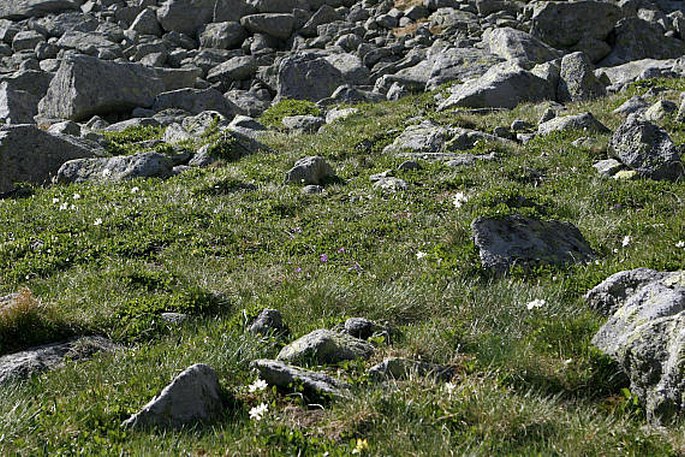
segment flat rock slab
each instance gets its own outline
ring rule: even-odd
[[[39,104],[38,117],[48,119],[67,119],[78,121],[86,119],[94,115],[130,112],[133,108],[152,106],[156,96],[164,92],[194,86],[200,70],[166,69],[148,67],[140,64],[103,61],[91,56],[78,55],[69,57],[62,61],[58,70],[49,87],[46,95]]]
[[[592,343],[603,352],[618,362],[631,381],[631,391],[643,402],[649,419],[656,422],[667,421],[682,413],[685,408],[683,401],[685,397],[685,271],[663,272],[642,268],[614,274],[590,291],[585,298],[589,305],[595,309],[610,315],[608,320],[593,338]]]
[[[215,372],[210,366],[202,364],[195,364],[182,372],[154,398],[139,411],[123,423],[124,427],[141,428],[157,427],[166,428],[177,428],[187,425],[210,421],[224,410],[226,403]]]
[[[39,373],[61,367],[65,360],[84,360],[89,358],[97,352],[111,352],[119,347],[107,339],[99,337],[83,337],[72,341],[35,347],[24,351],[6,355],[0,357],[0,385],[9,382],[28,378]]]
[[[553,132],[562,131],[578,130],[590,133],[610,133],[610,130],[600,122],[590,113],[586,112],[580,114],[556,117],[540,124],[538,127],[538,134],[542,135],[546,135]]]
[[[298,387],[308,400],[323,400],[333,398],[349,398],[348,385],[323,373],[313,371],[294,366],[288,365],[280,361],[261,359],[255,360],[252,364],[259,372],[260,377],[270,385],[275,386],[280,390],[289,392],[298,391]]]
[[[392,357],[386,359],[369,369],[369,374],[370,378],[376,381],[393,380],[400,380],[409,378],[413,375],[424,377],[433,377],[440,380],[450,380],[454,375],[454,370],[451,368],[427,362],[396,357]]]
[[[74,138],[66,136],[49,134],[33,125],[26,125],[0,127],[0,195],[14,190],[16,182],[28,182],[36,184],[43,184],[58,172],[60,166],[69,160],[94,156],[94,151],[85,144]]]
[[[277,356],[278,360],[294,363],[332,364],[347,360],[370,357],[374,350],[374,346],[365,341],[346,334],[320,328],[294,341],[283,348]]]
[[[471,226],[476,244],[480,251],[480,257],[484,268],[504,272],[510,267],[516,265],[530,266],[540,264],[563,265],[591,260],[594,256],[593,252],[578,229],[570,223],[557,221],[545,221],[528,218],[518,215],[488,218],[480,217],[473,221]]]
[[[174,163],[172,159],[160,153],[149,152],[130,156],[120,156],[109,158],[78,159],[69,161],[60,167],[56,179],[58,183],[76,183],[89,181],[100,182],[111,182],[127,180],[137,178],[148,178],[153,177],[166,178],[171,176]]]
[[[77,11],[83,2],[78,0],[3,0],[0,3],[0,19],[20,20],[34,17],[38,17],[70,10]]]

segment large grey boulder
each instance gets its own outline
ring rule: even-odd
[[[551,100],[555,98],[555,89],[553,85],[513,62],[504,62],[490,68],[482,77],[468,81],[463,84],[454,87],[450,96],[438,106],[440,110],[456,107],[485,108],[497,107],[502,108],[513,108],[524,102],[536,102],[546,100]]]
[[[181,373],[155,397],[138,412],[125,421],[122,426],[142,429],[151,427],[170,428],[177,428],[202,422],[208,422],[216,418],[224,409],[226,405],[226,399],[219,384],[217,375],[212,368],[204,364],[195,364],[185,370]]]
[[[611,131],[600,122],[589,112],[586,112],[581,114],[556,117],[542,123],[538,127],[538,134],[545,135],[559,131],[580,130],[589,133],[608,133]]]
[[[425,121],[420,124],[409,126],[389,145],[384,148],[384,153],[440,153],[448,151],[467,150],[472,148],[479,142],[488,141],[500,143],[506,141],[493,135],[478,131],[456,127],[446,127],[437,125],[430,121]]]
[[[575,52],[564,56],[561,61],[560,76],[559,83],[557,89],[557,99],[561,102],[592,100],[606,95],[606,90],[604,85],[596,76],[594,72],[594,67],[588,57],[582,52]]]
[[[612,66],[632,61],[649,58],[654,59],[668,59],[681,57],[685,52],[685,41],[664,35],[664,31],[662,27],[636,17],[629,17],[621,20],[616,26],[615,33],[615,43],[611,53],[599,63],[603,66]]]
[[[175,164],[172,159],[165,155],[153,152],[148,152],[127,156],[119,156],[108,158],[77,159],[66,162],[59,168],[56,178],[57,183],[77,183],[89,181],[100,182],[113,182],[138,178],[148,178],[153,177],[166,178],[172,175],[172,170]]]
[[[658,180],[673,180],[683,175],[684,169],[680,154],[680,149],[671,139],[666,131],[658,126],[635,115],[630,115],[626,120],[614,133],[609,145],[610,153],[625,165],[634,170],[642,177]]]
[[[230,21],[207,24],[202,30],[200,34],[199,39],[201,46],[206,48],[231,49],[240,46],[247,36],[247,32],[238,22]]]
[[[327,180],[335,177],[335,173],[331,166],[327,163],[323,157],[317,156],[310,156],[298,160],[290,170],[286,172],[285,183],[304,184],[322,184]]]
[[[350,54],[325,55],[314,52],[299,52],[282,59],[278,65],[277,76],[277,99],[289,98],[294,99],[318,101],[328,97],[340,86],[348,84],[356,85],[369,83],[369,72],[362,64],[359,58]]]
[[[592,343],[606,354],[618,362],[630,379],[630,390],[643,402],[649,419],[656,421],[667,421],[682,413],[685,406],[685,300],[685,271],[661,272],[645,269],[639,269],[614,274],[588,293],[585,297],[592,307],[608,314],[609,318],[593,338]]]
[[[20,20],[35,17],[40,17],[65,11],[78,10],[83,1],[79,0],[3,0],[0,4],[0,19]]]
[[[594,48],[605,41],[622,15],[621,9],[615,4],[610,2],[589,0],[582,0],[575,2],[556,2],[538,1],[533,4],[531,34],[551,46],[558,49],[570,49],[584,52],[589,55],[595,54]]]
[[[14,89],[6,80],[0,83],[0,123],[5,124],[23,124],[32,123],[34,117],[37,113],[37,108],[40,98],[26,91],[18,90]]]
[[[262,33],[277,39],[284,40],[288,39],[294,31],[296,23],[293,14],[273,13],[259,13],[246,16],[241,19],[240,24],[251,33]]]
[[[482,37],[483,42],[487,47],[491,53],[496,55],[506,60],[517,60],[522,66],[531,66],[537,64],[546,62],[560,57],[561,53],[557,50],[546,44],[535,37],[523,31],[507,27],[495,28],[486,30]]]
[[[190,36],[194,36],[198,30],[206,24],[214,22],[239,21],[245,15],[255,12],[254,8],[247,2],[243,0],[164,0],[157,11],[157,17],[164,30],[183,33]]]
[[[573,225],[567,222],[538,220],[516,215],[501,217],[478,217],[471,225],[476,246],[479,250],[483,268],[504,272],[511,266],[520,265],[526,267],[539,264],[563,265],[591,260],[595,255],[579,230]]]
[[[272,360],[260,359],[252,362],[252,364],[259,372],[259,376],[270,385],[275,386],[283,391],[292,392],[299,392],[298,387],[299,385],[306,399],[315,401],[336,398],[349,398],[348,385],[323,373],[313,371],[294,366],[288,365],[280,361]]]
[[[58,171],[61,165],[69,160],[94,156],[94,150],[78,140],[67,136],[53,135],[39,129],[34,125],[17,125],[0,128],[0,194],[7,193],[15,188],[14,184],[18,182],[28,182],[36,184],[42,184],[49,181]]]
[[[113,342],[101,337],[83,337],[68,342],[45,345],[0,357],[0,385],[10,382],[29,378],[42,372],[55,369],[63,366],[65,360],[84,360],[89,358],[97,352],[110,352],[118,348]]]
[[[63,61],[51,82],[46,95],[39,103],[39,117],[50,119],[68,119],[78,121],[100,114],[108,114],[131,111],[134,107],[150,107],[157,95],[163,92],[188,87],[193,87],[199,74],[198,70],[150,68],[139,64],[102,61],[92,56],[71,56]]]
[[[370,357],[374,351],[374,346],[365,341],[346,334],[324,329],[320,329],[312,332],[290,343],[279,352],[277,359],[286,362],[305,364],[332,364],[347,360]]]

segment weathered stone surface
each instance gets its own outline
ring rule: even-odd
[[[580,51],[585,51],[578,46],[585,40],[597,40],[602,41],[606,39],[621,16],[621,10],[617,5],[608,2],[588,0],[573,2],[545,2],[541,1],[535,2],[532,20],[531,34],[557,49],[563,48],[570,49],[574,47]]]
[[[546,100],[551,100],[555,98],[555,88],[548,82],[512,62],[506,62],[494,66],[481,77],[467,82],[452,89],[452,94],[439,106],[440,110],[456,107],[485,108],[491,107],[512,108],[524,102],[534,102]]]
[[[564,56],[561,61],[560,76],[559,83],[557,89],[557,98],[559,102],[576,101],[582,101],[591,100],[606,95],[606,91],[605,87],[594,74],[594,67],[586,55],[581,52],[575,52]]]
[[[296,116],[287,116],[282,119],[282,124],[289,132],[306,133],[313,133],[319,130],[319,128],[325,124],[325,119],[319,116],[307,115],[298,115]]]
[[[389,145],[384,149],[384,153],[439,153],[447,151],[466,150],[473,148],[478,142],[485,141],[502,142],[502,139],[486,133],[474,130],[452,127],[447,127],[439,126],[429,121],[425,121],[420,124],[408,127]]]
[[[332,364],[347,360],[370,357],[374,350],[372,345],[362,340],[343,333],[339,333],[324,329],[320,329],[310,333],[292,342],[283,348],[278,355],[278,360],[294,363]]]
[[[0,356],[0,385],[10,382],[25,379],[42,372],[62,367],[65,359],[74,360],[84,360],[89,358],[95,353],[104,351],[106,352],[115,350],[118,346],[109,340],[99,337],[84,337],[63,343],[51,344],[29,349],[21,352]]]
[[[226,21],[226,22],[207,24],[203,29],[199,38],[201,46],[206,48],[231,49],[240,46],[247,36],[246,30],[237,22]]]
[[[608,133],[611,131],[600,122],[590,113],[586,112],[581,114],[556,117],[539,125],[538,128],[538,134],[543,135],[558,131],[579,130],[595,133]]]
[[[188,87],[193,87],[199,74],[196,70],[181,70],[149,68],[139,64],[111,62],[102,61],[96,58],[87,56],[71,56],[63,61],[51,82],[46,95],[39,104],[39,117],[58,119],[83,120],[97,114],[108,114],[120,112],[128,112],[136,107],[150,107],[157,95],[163,92]]]
[[[643,112],[649,108],[649,103],[642,97],[638,95],[635,95],[625,102],[620,106],[613,111],[614,114],[618,114],[627,115],[635,113],[639,113]]]
[[[17,90],[13,89],[6,80],[0,83],[0,123],[7,124],[21,124],[32,123],[34,117],[37,113],[37,106],[40,99],[27,91]]]
[[[281,313],[275,309],[263,309],[260,313],[250,325],[248,329],[251,334],[258,335],[266,335],[273,334],[277,335],[285,333],[288,331],[287,327],[283,322]]]
[[[321,156],[310,156],[298,160],[294,165],[294,167],[287,172],[285,182],[299,184],[322,184],[327,180],[335,177],[335,173],[331,166]]]
[[[60,166],[68,160],[93,156],[93,150],[75,139],[66,136],[52,135],[41,130],[32,125],[18,125],[0,128],[0,194],[13,190],[16,182],[28,182],[38,184],[42,184],[49,181],[51,177],[57,173]]]
[[[78,10],[80,6],[83,2],[79,0],[3,0],[0,4],[0,19],[22,20],[32,17],[41,17],[49,14],[58,13],[63,11]]]
[[[636,115],[631,115],[614,133],[609,145],[609,149],[616,158],[628,167],[636,171],[641,177],[659,180],[673,180],[683,175],[684,169],[679,149],[673,142],[666,131],[654,124],[640,118]]]
[[[259,376],[270,385],[272,385],[284,391],[291,392],[298,392],[298,386],[301,386],[302,392],[306,399],[315,401],[336,398],[349,398],[348,385],[323,373],[316,372],[289,365],[279,361],[262,359],[253,361],[252,365],[259,371]]]
[[[647,109],[643,114],[644,119],[651,122],[658,122],[663,120],[678,110],[678,107],[675,103],[668,100],[659,100]]]
[[[56,179],[57,183],[77,183],[89,181],[102,182],[127,180],[137,178],[148,178],[152,177],[165,178],[171,176],[174,163],[168,156],[153,152],[149,152],[128,156],[121,156],[106,158],[77,159],[66,162],[59,169]]]
[[[295,28],[295,19],[292,14],[274,13],[259,13],[246,16],[241,19],[240,24],[251,33],[263,33],[277,39],[285,40],[291,36]]]
[[[557,221],[545,221],[527,218],[519,215],[493,218],[478,217],[471,225],[476,245],[480,251],[480,256],[483,267],[502,272],[515,265],[529,266],[539,264],[549,264],[560,265],[581,262],[591,260],[594,256],[593,252],[578,229],[570,223]]]
[[[560,52],[529,34],[520,30],[514,29],[509,27],[489,29],[484,33],[482,38],[491,53],[507,60],[517,60],[522,66],[531,66],[535,64],[543,63],[560,57]]]
[[[396,357],[392,357],[383,360],[382,362],[374,366],[369,369],[369,375],[371,379],[377,382],[387,380],[400,380],[409,378],[413,375],[424,377],[432,377],[442,380],[450,380],[454,375],[454,369],[427,362],[419,361]]]
[[[232,117],[238,112],[238,108],[221,94],[222,93],[213,88],[201,89],[186,88],[162,93],[156,96],[152,105],[152,109],[157,112],[171,108],[178,108],[194,115],[207,111],[215,111],[228,118]]]
[[[278,66],[277,85],[277,99],[288,98],[316,101],[329,97],[338,87],[347,84],[365,84],[369,82],[369,74],[355,55],[341,54],[333,56],[327,56],[316,53],[295,53],[283,59]]]
[[[347,319],[344,324],[343,329],[344,332],[356,338],[366,340],[371,337],[375,333],[383,330],[381,326],[370,320],[363,318],[356,317]]]
[[[112,60],[123,56],[123,51],[120,45],[112,42],[104,34],[92,32],[86,33],[73,30],[69,30],[59,39],[56,44],[60,49],[73,49],[85,54],[97,57],[104,60]]]
[[[138,412],[125,421],[122,426],[141,429],[153,427],[168,428],[177,428],[202,422],[208,422],[220,415],[226,405],[226,399],[219,384],[217,375],[211,367],[203,364],[195,364],[185,370],[181,373],[153,399]]]
[[[675,38],[664,36],[664,31],[661,26],[647,22],[637,17],[623,18],[616,26],[615,35],[615,42],[612,52],[599,63],[603,66],[612,66],[641,59],[666,59],[677,58],[685,54],[685,42]]]
[[[656,421],[668,421],[683,412],[685,393],[685,340],[683,332],[685,325],[685,271],[659,272],[642,268],[615,274],[589,292],[585,297],[592,307],[609,314],[609,319],[593,338],[593,344],[618,362],[630,379],[631,391],[643,402],[649,419]]]

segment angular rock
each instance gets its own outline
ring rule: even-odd
[[[104,60],[112,60],[123,56],[123,51],[120,45],[112,42],[103,34],[93,32],[89,33],[72,30],[67,32],[57,41],[56,45],[61,49],[74,49],[84,54],[94,56]]]
[[[543,135],[558,131],[581,130],[590,133],[608,133],[611,131],[600,122],[590,113],[586,112],[581,114],[556,117],[539,125],[538,128],[538,134]]]
[[[6,80],[0,83],[0,123],[5,124],[25,124],[32,123],[34,117],[37,113],[37,106],[40,99],[27,91],[17,90],[13,89]]]
[[[606,354],[618,362],[630,380],[630,389],[644,405],[649,419],[656,422],[671,420],[683,411],[685,394],[685,339],[682,332],[685,327],[685,271],[661,272],[645,269],[639,269],[615,274],[589,292],[585,297],[592,307],[611,314],[608,320],[593,338],[592,343]]]
[[[277,359],[283,361],[294,363],[334,364],[343,361],[370,357],[375,350],[371,344],[343,333],[339,333],[324,329],[320,329],[312,332],[290,343],[279,352]]]
[[[678,110],[678,106],[674,103],[668,100],[659,100],[647,109],[643,114],[644,119],[651,122],[658,122],[663,120]]]
[[[228,118],[233,117],[239,110],[236,106],[223,96],[220,92],[213,88],[201,89],[186,88],[167,92],[163,92],[155,97],[154,101],[151,108],[157,112],[171,108],[181,109],[191,114],[195,115],[207,111],[215,111]]]
[[[440,104],[439,111],[455,107],[486,108],[496,107],[505,108],[513,108],[524,102],[536,102],[546,100],[551,100],[555,98],[555,88],[545,80],[511,62],[507,62],[493,66],[481,77],[467,82],[452,89],[452,93],[447,100]]]
[[[220,83],[224,89],[228,88],[232,82],[246,80],[253,78],[257,70],[257,64],[256,59],[252,56],[239,56],[230,59],[223,63],[211,69],[207,76],[207,80],[212,83]]]
[[[348,318],[344,324],[344,332],[356,338],[366,340],[371,337],[375,333],[382,330],[382,328],[374,322],[364,318]]]
[[[36,184],[42,184],[49,181],[58,171],[61,165],[69,160],[94,156],[94,150],[77,140],[69,137],[47,133],[33,125],[19,125],[0,128],[0,194],[6,193],[14,189],[14,182],[28,182]]]
[[[683,175],[684,169],[680,154],[680,150],[673,142],[665,130],[635,115],[631,115],[615,132],[609,144],[609,149],[614,156],[625,165],[638,173],[641,177],[658,180],[674,180]]]
[[[39,104],[39,117],[51,119],[68,119],[77,121],[85,119],[97,114],[107,114],[127,112],[136,107],[150,107],[159,93],[193,86],[199,74],[197,70],[183,70],[150,68],[139,64],[107,62],[88,56],[71,56],[63,61],[51,82],[46,95]]]
[[[441,153],[446,151],[465,150],[473,148],[478,142],[485,141],[502,142],[502,139],[486,133],[474,130],[453,127],[453,128],[438,126],[430,121],[425,121],[420,124],[407,127],[393,142],[384,149],[384,153]]]
[[[127,156],[119,156],[108,158],[77,159],[68,161],[60,167],[56,177],[56,183],[77,183],[89,181],[100,182],[113,182],[138,178],[166,178],[171,176],[174,163],[172,159],[165,155],[154,152],[148,152]]]
[[[289,38],[295,30],[295,19],[292,14],[270,13],[259,13],[245,16],[241,19],[240,24],[251,33],[263,33],[277,39],[284,40]]]
[[[50,344],[29,349],[21,352],[0,356],[0,385],[10,382],[29,378],[42,372],[55,369],[63,366],[65,359],[74,360],[84,360],[89,358],[97,352],[109,352],[119,348],[112,341],[100,337],[84,337],[64,343]]]
[[[635,95],[625,102],[620,106],[613,111],[614,114],[618,114],[627,115],[635,113],[639,113],[643,112],[649,108],[649,104],[642,96]]]
[[[298,160],[294,165],[286,174],[285,183],[306,184],[322,184],[327,180],[335,177],[335,172],[327,162],[321,156],[310,156]]]
[[[164,428],[178,428],[203,422],[208,422],[219,416],[226,406],[227,402],[219,384],[217,375],[211,367],[203,364],[195,364],[185,370],[181,373],[155,397],[138,412],[125,421],[121,426],[142,429],[155,427]]]
[[[491,53],[496,55],[506,60],[516,60],[523,66],[531,66],[537,64],[546,62],[560,57],[561,53],[557,50],[539,40],[526,32],[508,27],[487,29],[482,38]]]
[[[551,46],[558,49],[570,49],[575,47],[577,51],[586,51],[579,46],[582,42],[603,41],[607,38],[616,23],[621,17],[621,10],[617,5],[608,2],[589,0],[582,0],[575,2],[554,2],[538,1],[533,4],[531,34]]]
[[[215,23],[207,24],[202,31],[199,38],[201,46],[207,48],[228,49],[232,49],[241,45],[247,36],[246,30],[237,22],[226,21],[228,22]]]
[[[281,313],[275,309],[263,309],[260,313],[250,325],[248,329],[251,334],[258,335],[267,335],[272,334],[276,335],[283,334],[288,332],[287,326],[283,322]]]
[[[289,132],[306,133],[313,133],[319,130],[325,123],[325,119],[319,116],[307,115],[299,115],[295,116],[287,116],[282,119],[282,124]]]
[[[165,0],[157,11],[157,17],[164,30],[168,32],[178,32],[193,36],[197,30],[205,24],[212,22],[215,9],[218,6],[216,0]]]
[[[672,37],[664,36],[664,32],[662,27],[635,17],[623,18],[616,26],[615,35],[615,42],[612,52],[600,62],[600,66],[612,66],[642,59],[666,59],[677,58],[685,54],[685,42]]]
[[[623,164],[618,161],[614,159],[605,159],[597,162],[593,164],[593,168],[595,168],[600,175],[604,177],[609,177],[613,176],[624,168]]]
[[[79,0],[3,0],[0,4],[0,19],[20,20],[35,17],[40,17],[64,11],[78,10],[82,2]]]
[[[540,264],[562,265],[587,261],[594,259],[594,254],[579,230],[570,223],[557,221],[544,221],[525,217],[518,215],[490,218],[480,217],[473,221],[471,225],[476,246],[479,250],[482,264],[484,268],[502,272],[515,265],[521,265],[525,267]]]
[[[432,377],[441,380],[447,381],[454,376],[454,369],[427,362],[419,361],[396,357],[392,357],[383,360],[382,362],[374,366],[369,369],[369,375],[371,379],[377,382],[388,380],[401,380],[410,378],[414,374],[423,377]]]
[[[606,90],[604,84],[595,76],[593,65],[585,54],[581,52],[575,52],[564,56],[561,61],[560,78],[557,90],[557,98],[560,102],[592,100],[606,95]]]
[[[270,385],[275,386],[281,390],[289,392],[299,392],[298,385],[307,400],[314,401],[326,400],[333,398],[349,398],[348,385],[323,373],[316,372],[289,365],[279,361],[273,360],[260,359],[252,362],[252,364],[259,372],[259,376]]]

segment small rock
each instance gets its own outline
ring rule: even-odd
[[[643,117],[647,120],[653,122],[658,122],[666,118],[670,115],[678,110],[678,106],[674,103],[670,101],[666,100],[660,100],[652,105],[644,112]]]
[[[623,165],[618,161],[614,159],[606,159],[608,160],[597,161],[593,166],[601,176],[606,177],[610,177],[615,175],[615,174],[623,169]]]
[[[254,321],[249,326],[248,331],[254,335],[280,335],[288,332],[287,326],[283,324],[281,312],[275,309],[268,309],[268,308],[261,311]]]
[[[287,172],[285,181],[286,183],[307,184],[313,184],[318,185],[322,184],[326,181],[335,177],[335,173],[330,165],[326,162],[324,158],[319,156],[310,156],[298,160],[294,165],[294,167]]]
[[[325,119],[319,116],[305,115],[299,115],[295,116],[287,116],[282,119],[282,124],[289,132],[304,133],[315,133],[322,126],[326,123]]]
[[[187,320],[189,316],[187,314],[181,313],[169,312],[165,312],[161,314],[161,319],[168,323],[177,325],[181,324]]]
[[[649,103],[642,97],[637,95],[632,97],[617,108],[612,112],[615,114],[630,115],[628,114],[644,112],[649,107]]]
[[[600,122],[590,113],[586,112],[581,114],[558,117],[552,119],[539,125],[538,128],[538,134],[543,135],[558,131],[581,130],[586,132],[603,133],[608,133],[611,131]]]
[[[414,373],[423,377],[434,377],[438,379],[446,381],[450,379],[454,376],[454,369],[431,363],[421,361],[417,361],[404,358],[392,357],[385,360],[369,369],[369,374],[371,379],[378,382],[385,380],[400,380],[409,378]]]
[[[348,318],[344,324],[344,332],[356,338],[366,340],[372,336],[373,334],[382,329],[374,322],[364,318]]]
[[[398,166],[398,170],[403,171],[417,170],[421,168],[420,164],[418,162],[411,160],[409,160],[402,163]]]
[[[323,328],[310,333],[294,341],[283,348],[277,356],[278,360],[294,363],[332,364],[347,360],[351,360],[359,358],[369,358],[375,349],[371,344],[343,333],[337,333]]]
[[[325,188],[323,186],[317,185],[306,185],[301,191],[305,194],[311,195],[320,194],[325,192]]]
[[[270,385],[275,386],[281,390],[289,392],[297,391],[297,385],[302,387],[305,398],[311,401],[317,401],[326,400],[332,398],[349,398],[348,385],[323,373],[316,372],[289,365],[279,361],[273,360],[260,359],[252,362],[252,364],[259,372],[259,377],[265,381]]]
[[[384,191],[394,192],[403,191],[408,189],[408,184],[403,180],[399,178],[393,177],[383,177],[374,182],[373,187]]]
[[[138,412],[132,416],[122,424],[124,427],[139,428],[159,427],[166,428],[179,428],[186,425],[191,425],[212,420],[224,410],[226,401],[220,387],[216,373],[211,367],[203,364],[195,364],[181,373],[153,399]]]

